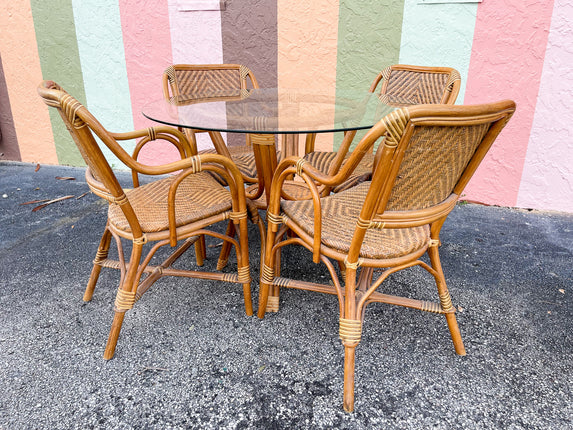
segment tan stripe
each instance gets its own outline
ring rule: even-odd
[[[22,161],[29,162],[40,162],[50,164],[58,163],[50,119],[47,106],[40,101],[35,87],[42,81],[42,74],[36,40],[30,2],[27,0],[19,2],[6,2],[0,15],[0,49],[8,92]]]
[[[311,88],[317,90],[324,90],[327,95],[335,97],[336,79],[339,4],[339,0],[316,0],[307,2],[284,0],[277,0],[278,30],[278,87],[283,88]],[[318,133],[315,145],[315,150],[325,150],[332,151],[333,145],[333,135],[329,133]],[[304,137],[299,142],[299,154],[304,154]]]

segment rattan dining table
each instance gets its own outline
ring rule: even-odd
[[[317,133],[336,132],[344,132],[344,139],[352,140],[357,130],[370,128],[383,117],[398,107],[413,104],[406,100],[392,100],[367,91],[347,90],[337,90],[335,94],[309,89],[258,88],[254,89],[215,91],[201,91],[149,102],[143,107],[142,112],[145,117],[156,122],[173,126],[208,131],[213,139],[221,138],[217,132],[244,133],[249,134],[255,156],[258,179],[258,188],[268,202],[273,174],[277,166],[276,135],[283,135],[282,156],[298,155],[298,135],[306,134],[305,151],[310,151],[314,146],[314,139]]]

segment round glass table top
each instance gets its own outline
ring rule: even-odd
[[[408,100],[392,100],[374,93],[362,91],[337,91],[336,96],[319,91],[295,89],[260,88],[252,89],[217,91],[197,91],[192,94],[186,94],[147,103],[142,110],[143,115],[151,120],[169,125],[213,131],[221,131],[251,133],[307,133],[330,132],[365,129],[370,128],[383,117],[398,107],[413,104]]]

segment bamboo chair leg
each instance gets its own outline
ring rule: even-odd
[[[260,269],[259,298],[259,302],[257,316],[262,319],[267,311],[269,292],[274,276],[275,264],[273,252],[273,247],[276,235],[276,232],[269,225],[266,237],[264,249],[265,253],[263,263]]]
[[[91,301],[95,288],[98,279],[102,268],[102,266],[98,263],[107,258],[110,245],[111,241],[111,234],[106,225],[106,228],[102,236],[94,262],[94,263],[86,289],[84,293],[83,300],[85,302]]]
[[[445,280],[439,256],[438,246],[430,246],[428,249],[428,253],[432,266],[437,273],[435,278],[442,308],[446,312],[445,316],[454,346],[456,353],[463,356],[466,355],[465,349],[455,314],[455,309],[452,304],[451,299]]]
[[[249,283],[244,283],[243,286],[244,303],[247,316],[252,316],[253,314],[253,310],[251,294],[251,284]]]
[[[230,242],[223,241],[217,265],[216,270],[222,270],[227,265],[231,250],[232,246]],[[230,220],[225,234],[230,237],[235,237],[236,230],[233,222]]]
[[[352,345],[345,345],[344,377],[343,406],[344,410],[347,412],[353,412],[354,408],[354,388],[355,366],[355,351],[357,344]]]
[[[205,236],[201,235],[199,239],[194,243],[196,259],[197,266],[201,267],[202,266],[204,265],[204,260],[206,257],[206,253]]]
[[[137,276],[137,272],[139,268],[142,253],[143,245],[134,241],[132,249],[131,256],[126,276],[122,284],[118,290],[117,296],[115,302],[115,313],[104,353],[104,359],[107,360],[113,358],[115,350],[121,329],[126,311],[132,308],[135,301],[135,293],[137,289],[137,284],[139,280]]]
[[[109,360],[114,357],[115,350],[124,318],[125,312],[116,311],[114,317],[108,338],[108,339],[104,353],[104,359]]]

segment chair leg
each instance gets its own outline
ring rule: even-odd
[[[196,260],[197,266],[201,267],[204,263],[204,259],[206,258],[206,253],[205,236],[201,235],[194,245],[195,249]]]
[[[124,318],[125,312],[116,311],[114,317],[108,338],[108,339],[104,353],[104,359],[109,360],[114,357],[115,350]]]
[[[137,287],[139,280],[137,276],[137,272],[139,268],[143,245],[134,241],[132,249],[131,256],[126,276],[117,292],[114,308],[115,308],[115,313],[104,353],[104,359],[108,360],[113,358],[115,350],[121,329],[125,315],[125,312],[132,308],[136,300]]]
[[[264,251],[265,255],[261,265],[260,272],[259,295],[259,302],[257,316],[262,319],[267,311],[269,295],[269,291],[275,275],[274,271],[276,265],[274,260],[275,256],[273,253],[273,247],[276,235],[276,232],[272,229],[271,224],[269,224],[265,241]]]
[[[94,261],[93,266],[88,283],[86,289],[84,293],[83,300],[85,302],[91,301],[99,275],[101,271],[102,267],[99,263],[107,258],[110,246],[111,240],[111,234],[106,225],[106,228],[101,238],[97,253]]]
[[[455,314],[455,308],[452,304],[450,295],[448,291],[439,256],[438,246],[430,246],[428,249],[428,254],[433,268],[437,273],[435,279],[442,309],[446,312],[445,315],[448,326],[456,353],[463,356],[466,355],[465,349]]]
[[[231,242],[224,241],[222,245],[217,265],[216,270],[222,270],[227,265],[231,250],[232,246]],[[234,237],[236,230],[233,222],[230,220],[225,234],[230,237]]]
[[[355,351],[357,344],[352,345],[345,345],[344,377],[343,406],[343,407],[346,412],[353,412],[354,408],[354,387],[355,365]]]
[[[248,317],[253,315],[253,310],[251,294],[251,284],[249,283],[243,283],[243,289],[244,301],[245,311]]]

